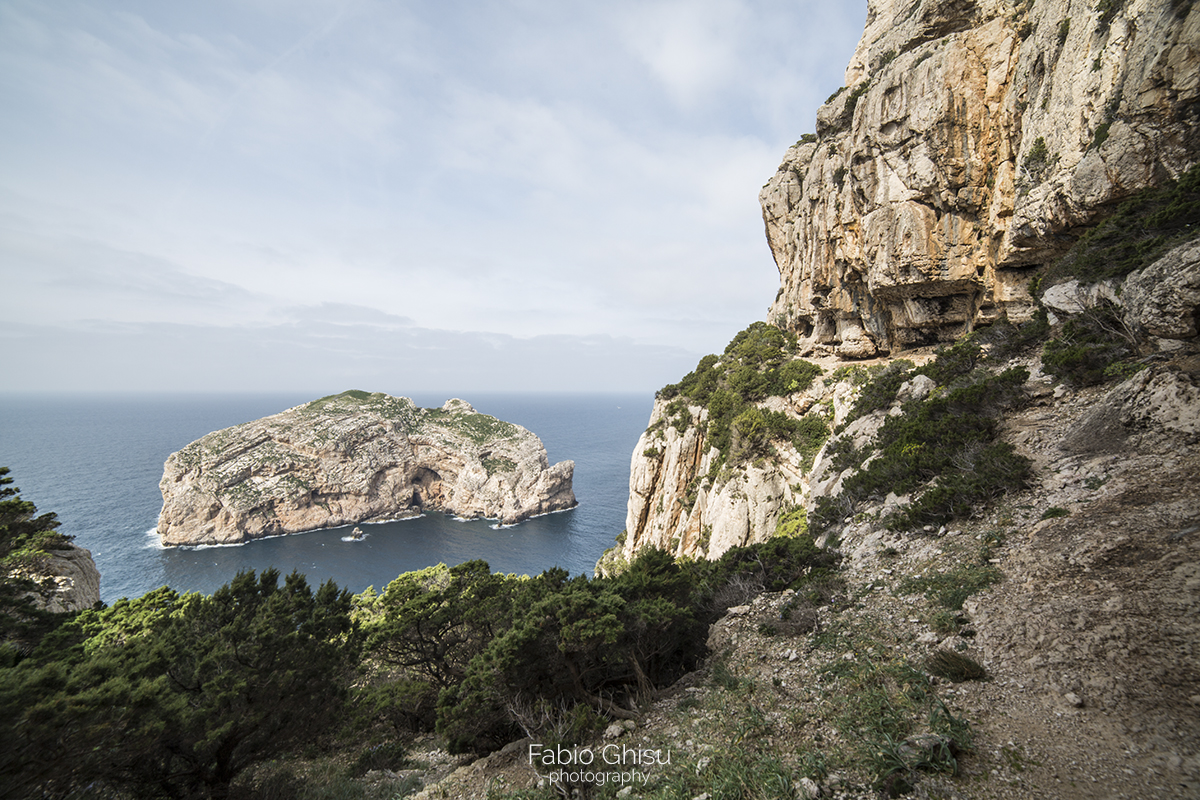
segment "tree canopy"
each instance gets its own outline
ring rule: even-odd
[[[379,595],[369,591],[355,597],[328,581],[314,592],[299,573],[243,572],[209,596],[162,587],[137,598],[73,614],[43,615],[20,651],[10,644],[0,668],[0,783],[7,797],[223,798],[243,791],[264,761],[339,742],[393,741],[416,732],[439,732],[453,750],[488,751],[527,733],[548,742],[576,743],[606,719],[634,717],[655,692],[696,667],[706,653],[706,628],[734,600],[728,586],[776,590],[810,581],[836,563],[830,553],[817,549],[797,524],[766,544],[730,550],[719,562],[678,561],[658,550],[642,551],[623,574],[608,578],[573,577],[558,567],[534,577],[494,574],[483,560],[402,574]],[[3,497],[5,552],[25,558],[57,523],[6,489]],[[4,621],[13,631],[21,620],[9,608]]]
[[[237,774],[254,763],[313,739],[336,723],[347,694],[348,674],[357,662],[358,637],[349,619],[351,595],[326,582],[314,594],[301,574],[291,573],[280,586],[278,571],[268,569],[258,575],[244,571],[212,595],[180,594],[164,587],[135,600],[121,600],[108,609],[82,612],[57,628],[28,659],[0,674],[0,751],[0,774],[6,784],[62,797],[96,781],[141,797],[223,797]]]

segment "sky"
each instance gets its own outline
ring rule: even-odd
[[[386,391],[394,394],[447,388],[495,391],[650,391],[676,380],[752,322],[763,318],[779,284],[756,197],[791,143],[815,127],[816,108],[838,87],[865,20],[866,4],[795,0],[473,0],[214,0],[179,2],[0,0],[0,341],[5,351],[0,391]]]

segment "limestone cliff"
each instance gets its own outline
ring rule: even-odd
[[[659,426],[667,414],[665,401],[657,401],[652,413],[650,429],[641,436],[631,461],[630,486],[625,535],[620,555],[627,560],[644,547],[658,547],[674,554],[717,558],[729,548],[767,539],[774,530],[780,507],[799,500],[798,482],[803,479],[799,459],[793,450],[773,465],[747,463],[725,470],[713,482],[698,479],[708,474],[719,455],[710,445],[702,426],[708,416],[707,409],[689,407],[690,423],[683,432],[672,426]]]
[[[1038,0],[870,0],[865,30],[846,72],[846,82],[817,113],[816,130],[795,144],[760,194],[767,239],[782,280],[767,320],[799,337],[797,351],[833,370],[840,359],[866,360],[899,355],[920,363],[939,344],[998,321],[1026,322],[1044,300],[1053,321],[1104,299],[1120,307],[1130,330],[1147,332],[1146,349],[1168,351],[1195,334],[1200,284],[1196,243],[1185,242],[1135,273],[1090,287],[1052,274],[1042,283],[1042,297],[1031,297],[1030,285],[1124,199],[1147,187],[1159,187],[1200,162],[1200,7],[1172,0]],[[832,474],[812,481],[806,463],[786,441],[773,441],[772,455],[725,465],[714,446],[704,403],[688,403],[685,416],[671,398],[661,398],[632,457],[626,533],[610,560],[652,545],[682,555],[715,558],[730,547],[760,541],[773,534],[782,509],[836,494],[840,485]],[[840,423],[855,386],[829,379],[803,391],[753,403],[797,417],[823,407],[830,422]]]
[[[164,501],[157,529],[164,545],[236,543],[260,537],[418,515],[428,509],[462,516],[495,518],[506,524],[576,505],[572,487],[573,461],[549,465],[543,443],[529,430],[477,412],[464,400],[450,400],[440,409],[419,408],[408,398],[352,391],[318,400],[266,418],[208,434],[167,458],[160,486]]]
[[[760,193],[767,238],[781,275],[781,288],[769,312],[770,321],[797,332],[813,351],[860,359],[947,340],[1004,316],[1016,322],[1028,318],[1034,306],[1026,288],[1032,275],[1067,249],[1082,231],[1130,194],[1181,173],[1197,162],[1200,136],[1200,6],[1172,0],[1012,2],[1008,0],[870,0],[865,32],[846,71],[845,85],[818,111],[816,131],[788,150],[778,171]]]
[[[74,612],[89,609],[100,601],[99,589],[101,577],[89,550],[68,544],[59,548],[46,551],[39,561],[38,567],[34,571],[23,570],[19,573],[34,580],[37,588],[29,594],[39,607],[54,613]]]
[[[630,485],[625,534],[618,556],[627,560],[643,547],[656,547],[680,556],[717,558],[730,548],[765,540],[774,533],[781,510],[802,503],[808,487],[804,457],[789,440],[779,439],[772,442],[774,456],[726,463],[712,441],[709,409],[690,404],[686,409],[687,420],[670,424],[671,403],[661,398],[655,402],[648,429],[639,440],[631,460]],[[832,407],[820,405],[832,397],[837,383],[818,381],[808,390],[764,401],[761,406],[800,417],[807,412],[832,413]]]

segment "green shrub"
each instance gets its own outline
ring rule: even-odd
[[[1123,373],[1116,367],[1125,359],[1135,354],[1131,342],[1120,333],[1121,325],[1117,311],[1109,307],[1101,307],[1084,314],[1074,315],[1063,324],[1057,336],[1049,340],[1043,348],[1042,363],[1047,372],[1074,385],[1085,386],[1100,384],[1110,377],[1115,377]]]
[[[1050,153],[1044,137],[1038,136],[1027,153],[1022,163],[1023,169],[1028,179],[1036,183],[1040,183],[1050,168],[1059,161],[1059,155]],[[1049,93],[1047,93],[1043,102],[1043,110],[1047,107],[1049,99]]]
[[[302,575],[294,572],[279,586],[279,572],[269,568],[258,575],[244,571],[210,596],[181,595],[165,587],[132,601],[122,600],[107,609],[84,611],[49,635],[34,654],[15,669],[0,671],[0,713],[21,730],[19,746],[0,748],[0,768],[10,788],[22,796],[40,796],[48,778],[64,797],[95,791],[98,796],[224,797],[233,781],[256,764],[309,745],[341,721],[348,676],[358,662],[358,637],[350,618],[351,596],[328,581],[313,593]]]
[[[35,504],[21,498],[7,467],[0,467],[0,670],[15,665],[32,651],[43,638],[63,621],[64,616],[46,611],[36,603],[33,596],[43,587],[25,572],[45,568],[52,551],[70,546],[72,538],[58,532],[59,521],[54,513],[38,514]]]
[[[939,386],[949,386],[959,379],[969,375],[975,370],[982,358],[982,349],[977,337],[968,335],[947,348],[940,348],[935,359],[918,369],[917,373],[925,375],[930,378]]]
[[[1102,34],[1107,33],[1111,25],[1112,20],[1123,8],[1125,0],[1098,0],[1095,7],[1096,12],[1099,14],[1098,24],[1098,28]]]
[[[776,370],[772,370],[771,394],[782,396],[806,390],[811,387],[816,378],[822,374],[823,370],[818,365],[799,359],[788,361]]]
[[[807,515],[804,506],[793,506],[779,515],[773,535],[793,538],[807,534]]]
[[[44,564],[51,551],[69,546],[73,538],[60,533],[56,530],[60,524],[55,513],[38,515],[34,503],[20,499],[19,489],[11,486],[13,478],[8,477],[11,469],[0,466],[0,568],[10,569],[20,567],[36,569]]]
[[[1045,287],[1074,277],[1088,284],[1121,277],[1150,264],[1171,248],[1200,235],[1200,164],[1178,177],[1158,187],[1145,190],[1121,203],[1109,216],[1088,230],[1062,259],[1051,268],[1042,282]]]
[[[900,595],[922,593],[929,599],[942,607],[952,611],[961,610],[964,602],[971,596],[1002,579],[1002,572],[989,564],[971,564],[951,569],[943,573],[934,573],[930,575],[909,577],[902,580],[897,590]]]
[[[854,405],[842,424],[841,428],[874,411],[888,407],[895,399],[900,386],[908,380],[914,367],[911,361],[900,359],[890,363],[881,370],[853,374],[867,376],[867,380],[859,394]]]
[[[813,530],[823,531],[851,513],[858,502],[892,492],[900,495],[920,490],[909,506],[895,513],[888,521],[889,527],[900,528],[939,523],[970,513],[973,506],[1026,485],[1031,474],[1030,462],[1007,444],[994,442],[996,430],[995,414],[1019,401],[1029,371],[1017,367],[995,376],[978,369],[963,377],[962,372],[973,369],[979,352],[977,343],[961,342],[919,371],[958,381],[950,388],[937,391],[925,400],[906,403],[902,414],[887,418],[871,446],[856,452],[845,439],[829,451],[834,470],[859,469],[843,482],[838,498],[819,497],[812,521]],[[907,373],[884,371],[867,387],[872,389],[870,404],[890,402]]]
[[[869,80],[864,80],[855,86],[848,96],[846,104],[846,113],[852,115],[859,99],[862,96],[869,90],[871,83]]]
[[[965,517],[971,514],[975,506],[990,502],[1006,492],[1026,486],[1032,474],[1028,459],[1016,453],[1012,445],[1005,443],[994,443],[979,449],[965,469],[959,469],[942,476],[937,485],[921,494],[906,508],[887,521],[890,528],[901,529],[946,522],[957,517]]]
[[[397,771],[410,768],[412,763],[408,757],[408,746],[402,742],[388,741],[367,748],[360,752],[351,770],[351,775],[360,776],[372,770],[386,770]]]
[[[1003,362],[1014,356],[1022,353],[1036,344],[1044,341],[1048,336],[1050,329],[1047,312],[1044,307],[1039,307],[1033,318],[1022,325],[1014,325],[1005,318],[994,324],[976,331],[972,336],[982,345],[987,347],[987,361],[994,363]],[[1035,292],[1031,288],[1031,296]]]
[[[1057,35],[1058,41],[1060,45],[1064,43],[1068,37],[1070,28],[1071,19],[1068,17],[1061,20],[1058,26]]]
[[[819,366],[794,357],[797,344],[795,335],[763,322],[757,322],[733,337],[721,356],[708,355],[679,383],[666,386],[657,393],[657,399],[670,401],[666,410],[666,423],[682,431],[690,427],[692,419],[687,407],[689,402],[708,409],[707,442],[720,453],[713,465],[713,476],[729,462],[738,463],[768,455],[771,440],[792,440],[798,449],[810,449],[815,439],[823,440],[820,429],[824,423],[800,422],[781,412],[766,412],[752,406],[769,396],[785,396],[809,388],[822,371]]]
[[[1104,369],[1103,377],[1104,381],[1123,381],[1131,377],[1141,371],[1147,368],[1147,364],[1134,361],[1119,361],[1111,364]]]
[[[1043,168],[1047,165],[1049,158],[1049,152],[1044,136],[1037,137],[1027,153],[1023,163],[1026,170],[1034,172]]]

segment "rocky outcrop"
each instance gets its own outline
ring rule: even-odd
[[[1200,302],[1200,247],[1195,240],[1177,245],[1154,262],[1126,276],[1091,284],[1065,278],[1044,281],[1041,299],[1030,296],[1030,284],[1125,197],[1180,175],[1200,161],[1200,8],[1167,0],[1004,2],[1000,0],[871,0],[864,34],[846,72],[846,84],[818,112],[815,131],[788,150],[779,169],[760,194],[767,239],[782,277],[768,320],[800,337],[800,351],[815,361],[862,360],[899,354],[919,362],[937,345],[999,320],[1027,322],[1043,300],[1052,322],[1101,304],[1120,310],[1129,340],[1150,339],[1148,351],[1174,351],[1195,336]],[[730,547],[760,541],[772,534],[781,509],[838,494],[842,480],[818,457],[814,476],[785,443],[773,443],[778,456],[730,469],[711,470],[719,455],[706,438],[706,410],[692,406],[687,431],[664,424],[668,403],[659,402],[632,459],[627,524],[619,555],[627,560],[643,547],[655,546],[679,555],[716,557]],[[853,386],[819,384],[809,393],[778,399],[779,409],[797,417],[816,403],[830,403],[839,422]],[[844,433],[863,445],[884,418],[876,414]]]
[[[40,555],[36,570],[25,575],[33,580],[37,587],[30,595],[38,606],[53,613],[63,613],[90,609],[100,601],[99,587],[101,577],[89,550],[71,545],[48,551]]]
[[[549,465],[543,443],[527,429],[476,412],[468,403],[454,398],[439,409],[418,408],[407,398],[353,391],[312,402],[266,418],[209,434],[168,457],[160,485],[164,503],[157,529],[164,545],[236,543],[265,536],[299,532],[335,526],[408,517],[433,509],[460,516],[495,518],[506,524],[577,505],[572,489],[573,461]]]
[[[1011,2],[999,0],[871,0],[864,34],[846,72],[846,84],[818,112],[816,132],[794,145],[760,195],[767,237],[782,278],[768,320],[798,333],[811,351],[858,359],[948,340],[1004,316],[1018,322],[1028,318],[1035,306],[1026,288],[1033,273],[1069,248],[1079,232],[1103,216],[1116,201],[1189,169],[1200,152],[1200,6],[1168,0]]]
[[[678,556],[715,559],[731,548],[763,541],[774,534],[781,511],[801,503],[808,489],[808,477],[803,458],[788,441],[773,441],[774,457],[729,465],[714,472],[713,465],[721,456],[709,440],[707,409],[691,406],[686,431],[668,423],[668,401],[656,400],[647,430],[641,436],[631,459],[630,485],[625,534],[620,546],[620,558],[628,560],[644,547],[656,547]],[[818,380],[810,389],[787,397],[770,398],[762,406],[799,416],[834,395],[841,383],[825,384]]]
[[[1160,340],[1158,349],[1171,349],[1163,340],[1182,340],[1196,337],[1200,304],[1200,238],[1172,249],[1151,265],[1128,276],[1123,283],[1117,304],[1124,307],[1128,324]]]

